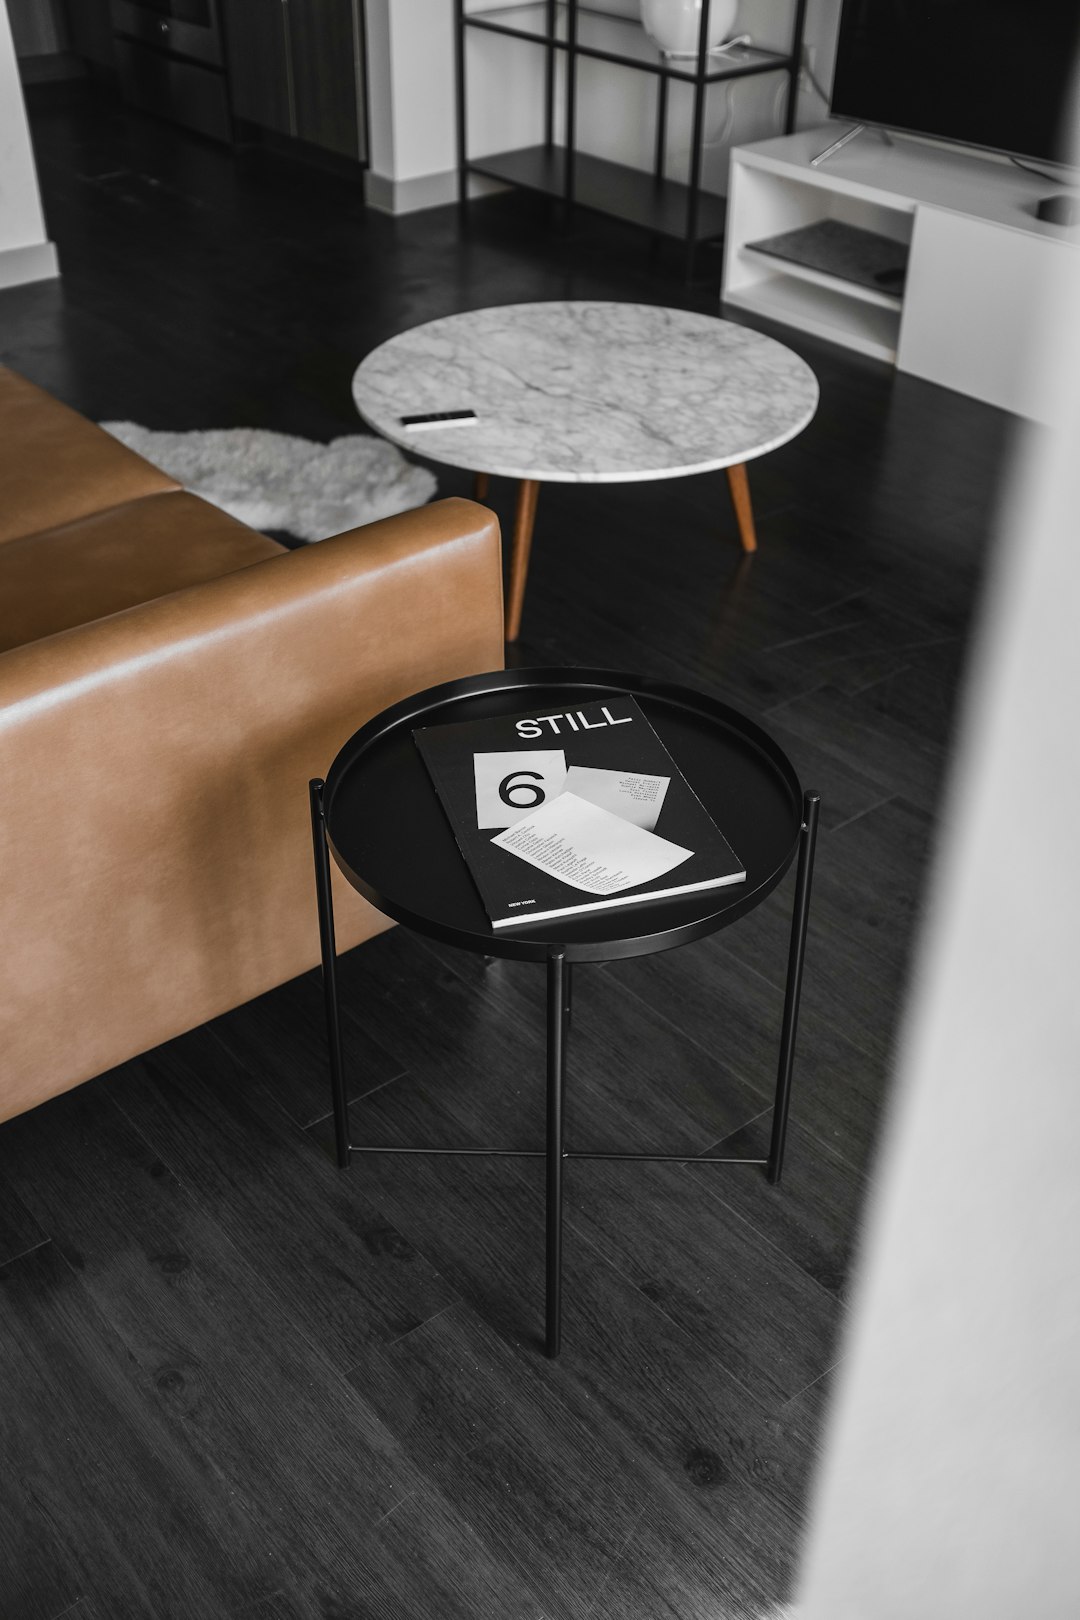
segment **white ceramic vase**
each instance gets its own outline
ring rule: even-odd
[[[664,53],[671,56],[697,57],[703,0],[640,0],[642,24],[647,34]],[[711,50],[732,35],[738,8],[738,0],[711,0],[709,11],[708,46]]]

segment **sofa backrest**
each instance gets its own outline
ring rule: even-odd
[[[0,546],[0,652],[218,577],[281,553],[284,548],[191,493],[176,491],[150,495],[75,521],[13,539]]]
[[[489,511],[452,499],[366,527],[0,655],[0,936],[5,943],[0,982],[0,1118],[4,1118],[232,1007],[315,965],[319,955],[306,788],[355,729],[380,709],[436,682],[503,665],[501,573],[497,522]],[[342,882],[335,884],[340,949],[386,924]]]
[[[94,424],[12,370],[0,366],[0,446],[3,452],[2,498],[0,502],[0,543],[72,521],[143,496],[178,489],[180,485]]]

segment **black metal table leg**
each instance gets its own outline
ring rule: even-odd
[[[309,784],[324,993],[337,1159],[339,1168],[348,1168],[351,1158],[347,1099],[343,1072],[336,974],[336,951],[330,865],[323,800],[323,779],[312,779]]]
[[[804,794],[803,809],[780,1051],[767,1175],[770,1184],[779,1184],[781,1179],[805,950],[810,894],[820,803],[818,792],[809,791]]]
[[[469,216],[469,200],[468,177],[466,86],[465,10],[463,0],[455,0],[455,45],[456,111],[457,196],[459,223],[467,227]]]
[[[549,1358],[557,1358],[561,1347],[563,1144],[563,1105],[569,969],[563,954],[559,953],[549,958],[547,965],[547,1120],[546,1153],[546,1353]]]
[[[692,281],[697,244],[702,168],[704,119],[709,61],[708,45],[710,0],[702,0],[694,78],[694,95],[692,119],[691,154],[685,240],[685,278],[687,285]]]

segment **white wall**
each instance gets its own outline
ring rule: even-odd
[[[657,80],[652,76],[582,58],[578,67],[578,143],[583,150],[649,170],[653,165]],[[779,74],[713,85],[707,94],[702,182],[705,188],[724,195],[727,188],[728,152],[732,146],[761,140],[782,132],[786,105],[787,75]],[[795,11],[794,0],[741,0],[733,32],[749,34],[761,47],[782,51],[789,47]],[[674,179],[688,179],[691,151],[693,90],[673,82],[669,88],[667,172]],[[828,90],[841,0],[809,0],[804,40],[811,53],[815,74]],[[827,116],[827,107],[804,79],[799,91],[798,127],[819,124]],[[640,18],[638,0],[592,0],[596,8],[632,19]],[[613,23],[608,33],[614,48],[626,24]]]
[[[366,13],[371,173],[406,190],[406,183],[455,168],[455,86],[453,6],[450,0],[367,0]]]
[[[455,195],[453,175],[456,168],[454,23],[452,0],[368,0],[368,42],[372,143],[369,201],[396,210],[448,201]],[[544,138],[544,52],[540,47],[470,29],[467,38],[469,155],[535,144]],[[598,155],[652,170],[656,84],[654,76],[611,64],[578,59],[578,147]],[[784,76],[779,74],[710,90],[706,116],[704,186],[725,192],[729,146],[764,138],[782,131]],[[796,0],[741,0],[735,29],[774,49],[787,47]],[[816,74],[828,90],[841,0],[809,0],[805,39],[813,52]],[[669,105],[669,175],[685,179],[689,165],[691,101],[687,88],[672,84]],[[826,114],[822,102],[804,82],[800,94],[799,125],[820,123]],[[637,19],[637,0],[592,0],[594,8]],[[615,19],[606,28],[614,47],[627,26]],[[501,0],[466,0],[469,11],[489,10]]]
[[[801,1620],[1073,1620],[1080,1612],[1076,1526],[1080,1464],[1080,1286],[1076,1257],[1080,1220],[1080,954],[1075,916],[1080,894],[1080,726],[1079,549],[1075,543],[1080,487],[1080,288],[1074,278],[1030,290],[1031,326],[1056,404],[1052,429],[1029,435],[1000,527],[997,567],[971,677],[944,842],[930,886],[932,913],[922,946],[891,1118],[860,1262],[853,1312],[805,1549],[798,1612]]]
[[[457,197],[455,8],[452,0],[366,0],[367,82],[371,152],[364,190],[368,205],[397,214],[447,203]],[[481,144],[469,150],[490,150],[531,141],[531,134],[517,138],[522,113],[532,100],[539,109],[542,77],[535,74],[535,57],[517,65],[512,57],[496,65],[491,96],[482,83],[474,111],[483,120],[492,106],[495,110],[495,144],[485,144],[487,125],[482,125]],[[473,190],[491,189],[484,182],[472,181]]]
[[[7,7],[0,1],[0,288],[59,274],[55,248],[47,240]]]

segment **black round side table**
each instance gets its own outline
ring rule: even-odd
[[[332,763],[327,779],[311,781],[310,793],[337,1158],[344,1169],[356,1153],[453,1153],[545,1158],[546,1164],[546,1353],[555,1358],[561,1343],[563,1161],[599,1159],[681,1160],[679,1155],[591,1153],[563,1147],[564,1065],[570,1022],[572,963],[617,960],[672,949],[732,924],[761,903],[799,857],[770,1148],[768,1159],[702,1157],[701,1162],[759,1165],[775,1185],[781,1178],[820,796],[802,790],[790,761],[766,733],[729,707],[685,688],[628,674],[584,669],[540,668],[503,671],[452,681],[419,693],[376,716],[350,738]],[[418,727],[497,717],[531,710],[555,712],[626,694],[635,699],[746,868],[746,882],[696,894],[632,904],[559,919],[537,927],[492,928],[411,733]],[[533,1151],[432,1147],[384,1148],[351,1143],[339,1031],[330,853],[349,881],[377,910],[417,931],[483,955],[547,963],[547,1127],[545,1148]]]

